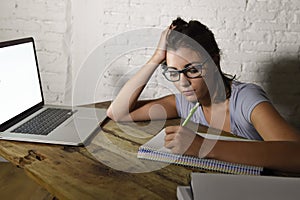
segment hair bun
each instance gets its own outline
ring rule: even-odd
[[[175,27],[174,30],[178,30],[179,31],[183,29],[185,26],[185,29],[188,25],[188,23],[181,18],[179,16],[177,19],[173,20],[171,26]]]

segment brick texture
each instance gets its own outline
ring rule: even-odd
[[[100,101],[113,99],[126,80],[151,56],[153,49],[146,45],[141,49],[134,49],[116,57],[111,52],[117,49],[125,48],[136,40],[151,42],[149,35],[145,32],[139,36],[118,41],[119,36],[126,32],[150,27],[164,29],[174,19],[179,16],[187,20],[196,19],[204,23],[213,31],[222,51],[222,59],[221,64],[225,72],[236,74],[239,80],[256,83],[264,88],[277,108],[284,117],[293,124],[300,127],[300,88],[299,84],[300,76],[300,4],[298,0],[231,0],[227,1],[219,0],[167,0],[163,1],[141,0],[100,0],[96,1],[56,0],[49,1],[35,0],[22,1],[18,0],[2,0],[0,4],[0,39],[4,40],[23,36],[32,35],[36,38],[38,45],[38,55],[40,59],[44,88],[47,102],[67,104],[71,102],[72,92],[72,86],[78,74],[93,51],[100,46],[105,49],[103,60],[104,74],[99,79],[94,94],[94,101]],[[143,94],[142,98],[156,98],[175,91],[170,84],[165,82],[159,71],[151,78],[151,83]],[[108,40],[115,38],[117,42],[113,45],[106,45]]]
[[[45,97],[46,103],[54,103],[63,104],[65,100],[65,91],[67,87],[68,73],[70,66],[69,52],[70,46],[68,41],[71,38],[67,35],[70,22],[68,19],[71,14],[70,4],[69,0],[53,0],[49,1],[35,0],[29,0],[25,1],[19,0],[2,0],[0,4],[0,39],[1,41],[25,37],[34,37],[36,41],[37,52]]]

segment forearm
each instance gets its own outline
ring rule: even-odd
[[[124,119],[129,117],[129,113],[133,110],[138,99],[144,88],[154,72],[159,64],[159,61],[153,58],[152,58],[125,84],[117,96],[108,109],[107,114],[109,117],[117,121]]]
[[[208,155],[209,159],[210,158],[244,164],[267,167],[266,168],[289,172],[300,172],[300,146],[299,142],[285,141],[277,141],[255,142],[244,142],[222,141],[218,141]]]

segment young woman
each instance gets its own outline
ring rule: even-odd
[[[205,150],[205,147],[201,147],[204,139],[186,127],[178,126],[166,127],[165,146],[175,153],[184,153],[190,155],[210,158],[239,163],[260,166],[272,169],[293,172],[300,172],[300,136],[295,129],[286,122],[275,109],[262,89],[256,85],[238,82],[232,77],[223,73],[220,67],[220,51],[213,34],[206,26],[197,21],[186,22],[178,17],[167,29],[163,31],[157,48],[150,60],[127,82],[109,108],[106,114],[115,121],[137,121],[154,119],[186,118],[191,108],[198,102],[201,104],[191,119],[192,121],[222,130],[257,141],[253,142],[229,141],[210,141],[215,143],[212,149]],[[139,96],[154,72],[161,63],[165,63],[163,75],[169,80],[173,82],[180,94],[166,96],[162,98],[145,101],[138,101]]]

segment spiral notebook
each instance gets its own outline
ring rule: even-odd
[[[240,164],[233,163],[212,159],[199,158],[191,156],[176,154],[173,153],[168,149],[164,147],[164,141],[165,133],[164,128],[163,130],[146,143],[144,145],[140,146],[138,152],[137,157],[141,159],[151,160],[190,167],[198,168],[200,169],[218,172],[231,174],[250,175],[260,175],[263,171],[263,167],[252,166]],[[197,133],[206,138],[214,139],[227,140],[244,140],[246,139],[233,138],[229,137],[212,135]]]

